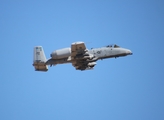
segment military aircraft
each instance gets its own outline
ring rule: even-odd
[[[34,47],[34,54],[33,65],[36,71],[48,71],[48,65],[52,66],[53,65],[69,63],[73,63],[72,64],[76,69],[77,70],[86,70],[93,69],[96,64],[96,61],[108,58],[115,58],[129,55],[133,55],[132,54],[131,50],[119,47],[118,45],[109,45],[104,47],[92,49],[90,50],[87,49],[84,42],[75,42],[73,43],[72,43],[70,48],[65,48],[54,51],[50,54],[51,58],[47,60],[45,56],[44,51],[42,46],[38,46]]]

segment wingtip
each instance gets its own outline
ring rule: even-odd
[[[85,42],[80,41],[72,43],[72,45],[77,44],[83,44]]]

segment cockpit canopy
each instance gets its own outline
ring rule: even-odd
[[[115,44],[112,45],[108,45],[105,47],[117,48],[121,47]]]

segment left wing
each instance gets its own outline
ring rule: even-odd
[[[89,61],[90,60],[95,57],[93,55],[88,53],[88,50],[87,50],[85,45],[84,42],[74,42],[76,43],[72,43],[71,48],[71,55],[72,65],[78,70],[84,70],[93,68],[96,64],[97,63]]]

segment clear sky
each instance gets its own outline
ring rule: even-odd
[[[164,120],[164,59],[163,55],[164,47],[164,0],[64,0],[0,0],[0,53],[1,57],[0,82],[0,120]],[[93,48],[100,47],[115,43],[121,46],[132,50],[133,55],[116,59],[109,59],[98,61],[94,70],[82,71],[76,71],[74,67],[70,64],[59,65],[50,68],[48,72],[36,72],[32,66],[33,58],[33,46],[42,45],[44,49],[47,59],[52,51],[58,49],[71,46],[71,42],[84,41],[88,49]]]

